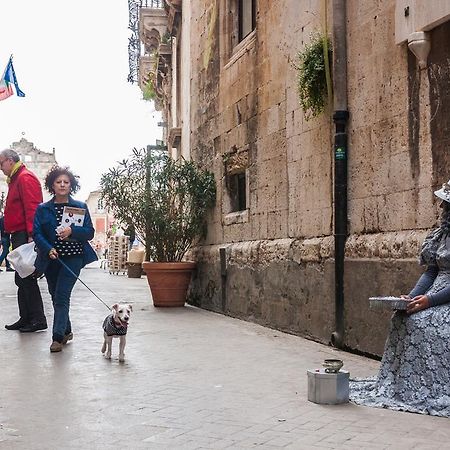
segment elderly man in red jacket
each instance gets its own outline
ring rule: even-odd
[[[34,174],[25,167],[17,153],[11,149],[7,149],[0,152],[0,168],[7,177],[7,181],[9,185],[4,212],[4,223],[5,231],[11,234],[11,241],[13,249],[32,241],[32,232],[34,215],[37,207],[43,200],[40,182]],[[36,277],[30,276],[22,279],[16,272],[15,277],[15,282],[18,287],[19,320],[10,325],[4,325],[7,330],[18,330],[22,332],[32,332],[47,329],[47,324],[41,295]]]

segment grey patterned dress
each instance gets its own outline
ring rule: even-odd
[[[445,303],[408,315],[402,311],[395,312],[392,318],[390,330],[378,375],[368,379],[355,379],[350,381],[350,400],[356,404],[441,416],[450,417],[450,303]],[[428,235],[423,245],[420,259],[422,264],[437,265],[439,270],[431,286],[425,293],[435,294],[450,285],[450,233],[443,225]]]

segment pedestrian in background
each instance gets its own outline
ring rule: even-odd
[[[7,258],[6,258],[9,252],[10,244],[10,239],[9,234],[4,232],[4,217],[3,212],[0,212],[0,267],[4,261],[5,261],[6,272],[15,271],[11,267],[9,262]],[[2,271],[1,267],[0,272]]]
[[[131,223],[129,223],[124,233],[127,236],[129,236],[129,246],[128,250],[131,250],[134,242],[136,238],[136,234],[134,225]]]
[[[38,178],[21,162],[18,153],[11,149],[6,149],[0,152],[0,168],[7,177],[8,191],[4,212],[4,223],[5,233],[9,233],[13,250],[22,245],[32,241],[33,220],[37,206],[42,202],[42,190]],[[47,329],[47,322],[45,317],[42,299],[36,277],[32,275],[22,279],[16,272],[15,277],[15,283],[18,288],[18,296],[19,318],[14,324],[4,326],[9,330],[19,330],[23,332],[32,332]]]
[[[40,204],[36,212],[33,230],[33,235],[38,248],[38,256],[36,262],[36,270],[45,274],[54,309],[54,314],[52,343],[50,347],[50,352],[60,352],[65,344],[73,338],[72,327],[69,313],[71,292],[83,266],[98,259],[89,241],[94,237],[94,230],[88,208],[86,204],[73,199],[70,194],[76,193],[80,187],[77,177],[66,167],[61,167],[56,165],[50,170],[45,179],[45,187],[53,197],[48,202]],[[71,221],[75,214],[79,216],[77,220]],[[72,208],[78,208],[77,212]]]

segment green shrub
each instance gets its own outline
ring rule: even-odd
[[[120,222],[134,225],[138,239],[145,244],[147,260],[159,262],[172,262],[181,261],[188,249],[200,238],[206,234],[206,212],[215,205],[216,186],[213,173],[201,169],[193,162],[182,159],[176,161],[167,155],[166,151],[155,150],[149,153],[146,149],[133,149],[131,157],[123,161],[103,175],[100,182],[103,200]]]

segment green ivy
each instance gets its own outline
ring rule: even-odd
[[[306,120],[316,117],[324,111],[328,99],[327,82],[324,46],[328,49],[328,60],[331,61],[331,48],[329,39],[318,33],[312,36],[310,43],[306,45],[304,49],[298,53],[298,89],[300,104],[305,114]]]

